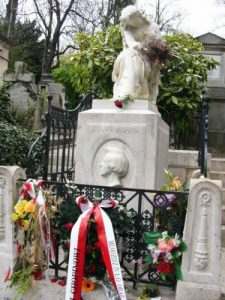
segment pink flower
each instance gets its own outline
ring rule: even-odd
[[[123,105],[122,101],[118,100],[114,101],[115,106],[119,107],[117,108],[122,108],[123,106]]]
[[[158,248],[160,252],[168,253],[171,252],[174,247],[174,245],[173,240],[169,240],[167,241],[163,239],[159,239],[158,242]]]

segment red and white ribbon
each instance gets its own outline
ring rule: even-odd
[[[126,295],[123,282],[117,250],[112,224],[109,217],[101,207],[113,207],[118,203],[113,200],[104,200],[100,203],[96,204],[92,204],[85,196],[81,196],[76,199],[78,205],[83,212],[74,225],[71,232],[70,249],[69,261],[67,279],[66,295],[65,300],[80,300],[81,298],[82,279],[83,279],[85,255],[86,242],[88,226],[90,217],[93,217],[97,225],[97,232],[98,240],[104,262],[110,279],[121,300],[126,300]]]

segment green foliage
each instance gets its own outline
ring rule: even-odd
[[[0,121],[6,121],[11,123],[15,123],[14,122],[12,115],[10,111],[10,100],[8,92],[7,93],[9,86],[10,88],[10,83],[6,83],[8,84],[3,84],[0,88]]]
[[[24,112],[20,112],[14,111],[13,113],[15,116],[15,120],[16,124],[23,128],[24,128],[30,132],[32,131],[34,123],[34,116],[36,108],[36,106],[29,106]]]
[[[148,244],[157,244],[158,239],[161,237],[161,232],[148,232],[150,233],[146,233],[144,237],[144,241]]]
[[[171,127],[172,124],[176,135],[183,135],[188,131],[192,131],[196,130],[195,125],[192,121],[193,116],[197,111],[201,102],[201,98],[202,92],[206,90],[207,72],[216,66],[216,62],[211,58],[203,56],[199,52],[203,49],[201,43],[200,43],[189,35],[181,34],[170,36],[165,37],[167,44],[172,50],[174,54],[173,58],[169,62],[161,71],[161,84],[159,89],[159,93],[157,101],[158,106],[163,118]],[[176,146],[180,147],[181,146],[182,141]]]
[[[9,53],[9,71],[14,71],[14,65],[16,61],[24,61],[28,66],[28,70],[33,73],[37,75],[37,81],[39,80],[41,75],[42,59],[42,55],[44,47],[44,43],[43,40],[39,41],[42,34],[35,21],[31,21],[33,22],[27,21],[29,22],[22,23],[18,22],[15,26],[15,28],[12,33],[11,42],[12,46]]]
[[[16,291],[15,295],[13,299],[14,300],[18,299],[19,298],[23,295],[27,293],[31,287],[32,283],[32,279],[31,272],[32,272],[30,268],[24,268],[14,272],[10,278],[10,288],[13,287],[15,287]]]
[[[27,159],[28,152],[34,137],[29,134],[28,132],[23,129],[16,126],[5,121],[0,121],[0,151],[1,155],[0,158],[0,165],[16,165],[20,166],[24,168],[28,167],[28,157]]]
[[[72,96],[74,92],[81,93],[95,92],[95,96],[99,98],[108,98],[112,97],[113,84],[111,79],[111,75],[114,62],[118,54],[122,49],[122,42],[118,24],[105,31],[96,32],[93,36],[86,33],[81,33],[77,34],[76,38],[79,50],[69,56],[66,56],[62,61],[61,67],[53,71],[53,76],[56,81],[63,83],[66,88],[67,96],[71,97]],[[73,101],[70,97],[68,101]]]
[[[147,300],[152,298],[150,297],[158,297],[160,294],[159,287],[155,284],[146,284],[141,293],[138,297],[138,300]]]

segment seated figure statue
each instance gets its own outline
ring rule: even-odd
[[[159,27],[148,20],[141,11],[134,6],[130,5],[123,9],[121,14],[120,23],[121,30],[123,41],[123,50],[119,55],[115,61],[112,76],[114,82],[113,95],[113,99],[122,99],[129,95],[134,99],[144,99],[153,101],[155,103],[157,98],[159,81],[160,79],[160,65],[150,60],[148,56],[144,54],[143,48],[145,43],[153,43],[157,40],[160,40],[160,34]]]

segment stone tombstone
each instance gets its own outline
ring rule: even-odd
[[[10,216],[13,210],[14,200],[18,197],[17,184],[18,179],[22,179],[26,178],[24,170],[18,167],[14,166],[10,167],[0,166],[0,299],[13,299],[11,298],[3,298],[10,295],[11,295],[12,291],[5,290],[7,284],[4,283],[4,279],[9,269],[13,267],[15,263],[16,255],[16,246],[14,242],[14,228],[13,223]]]
[[[186,219],[183,238],[189,249],[183,254],[182,265],[183,281],[178,281],[176,295],[176,300],[217,300],[221,299],[220,282],[220,258],[221,236],[221,193],[222,183],[219,181],[204,178],[200,179],[191,179],[190,184],[190,191],[188,203]]]
[[[143,100],[134,100],[123,109],[120,109],[115,106],[113,100],[94,100],[92,109],[79,113],[78,122],[76,148],[75,152],[76,162],[75,182],[83,184],[93,184],[111,186],[117,186],[147,189],[160,188],[165,181],[164,170],[167,166],[168,149],[169,139],[169,129],[167,125],[161,118],[156,108],[149,101]]]
[[[47,95],[51,95],[52,97],[52,102],[51,100],[52,105],[56,106],[60,108],[65,108],[65,90],[64,86],[60,83],[57,83],[53,82],[53,78],[52,78],[51,74],[47,73],[43,73],[42,76],[41,80],[39,84],[39,91],[41,94],[41,91],[45,90],[46,94]]]
[[[35,79],[34,74],[29,72],[27,69],[27,65],[23,62],[18,62],[18,60],[15,64],[14,72],[12,73],[4,73],[3,80],[6,82],[11,82],[13,83],[8,90],[13,108],[14,108],[19,112],[23,112],[29,108],[34,106],[38,93],[37,87],[35,83]]]
[[[94,100],[92,109],[80,113],[78,120],[76,148],[75,182],[83,184],[95,184],[116,187],[120,186],[125,187],[145,189],[159,189],[164,183],[164,170],[167,166],[169,138],[169,129],[166,123],[162,120],[155,103],[157,97],[160,72],[160,64],[153,62],[144,50],[145,48],[149,50],[156,41],[161,42],[159,27],[148,20],[142,11],[131,5],[123,9],[121,14],[120,23],[123,42],[123,50],[115,60],[112,76],[114,82],[113,99],[109,100]],[[115,106],[114,100],[123,101],[127,96],[131,101],[124,103],[122,110]]]
[[[225,124],[225,39],[222,37],[209,32],[195,38],[203,44],[204,50],[200,52],[207,57],[211,57],[216,60],[218,64],[215,69],[209,71],[208,74],[207,85],[210,91],[209,94],[210,99],[208,129],[208,142],[209,152],[216,155],[220,154],[224,154],[225,142],[225,130],[224,132]]]

